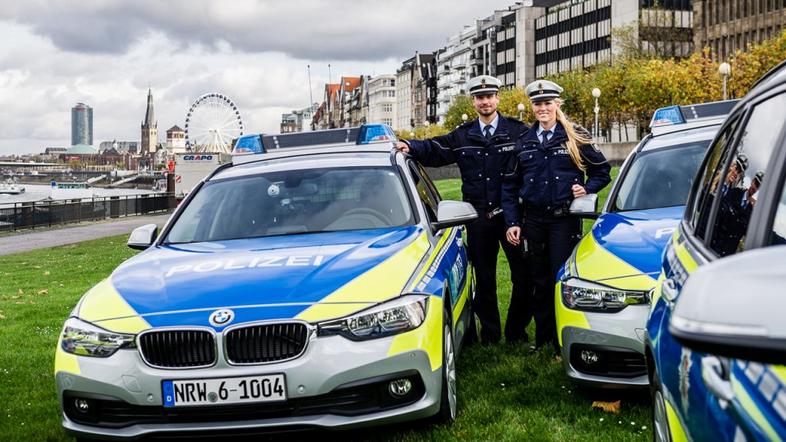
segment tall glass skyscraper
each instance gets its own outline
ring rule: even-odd
[[[83,103],[77,103],[71,110],[71,145],[84,144],[89,145],[93,145],[93,109],[89,106]]]

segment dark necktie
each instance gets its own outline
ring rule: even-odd
[[[541,144],[546,144],[551,133],[551,131],[549,130],[544,130],[542,133],[542,139]]]
[[[484,136],[486,139],[490,139],[491,137],[491,132],[492,126],[490,125],[488,125],[484,127]]]

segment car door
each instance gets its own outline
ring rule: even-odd
[[[437,255],[433,261],[427,275],[434,273],[430,280],[442,281],[443,287],[444,303],[449,309],[453,320],[454,338],[458,349],[470,322],[470,310],[471,297],[468,259],[462,236],[463,226],[436,230],[431,227],[433,250]],[[430,225],[437,220],[438,205],[441,198],[436,188],[424,169],[419,164],[408,160],[407,165],[414,181],[418,196],[425,210]],[[429,287],[428,283],[422,287]]]
[[[776,121],[770,116],[786,114],[786,94],[775,94],[749,104],[745,110],[732,117],[716,140],[705,163],[701,178],[689,203],[690,211],[680,228],[681,243],[674,244],[668,249],[664,260],[669,263],[662,296],[676,300],[684,281],[697,266],[759,246],[765,246],[756,226],[766,221],[769,213],[774,213],[771,204],[760,204],[769,194],[775,195],[777,190],[767,188],[770,177],[781,173],[782,165],[772,161],[782,153],[783,121]],[[662,383],[692,438],[696,440],[732,440],[742,435],[756,439],[777,435],[769,424],[773,417],[763,413],[768,406],[775,411],[775,393],[783,382],[777,370],[743,361],[732,361],[685,348],[672,339],[666,327],[671,316],[672,302],[667,304],[660,336],[660,374]],[[778,243],[779,233],[768,232],[771,243]],[[760,382],[766,382],[765,394],[761,391]],[[732,401],[723,392],[734,392]]]

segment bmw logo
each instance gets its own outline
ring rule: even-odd
[[[211,325],[218,327],[224,326],[230,323],[234,318],[234,312],[229,309],[221,309],[213,312],[210,316],[209,321]]]

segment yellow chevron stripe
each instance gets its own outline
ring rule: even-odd
[[[85,294],[78,314],[81,319],[95,323],[103,328],[116,332],[135,334],[150,328],[149,324],[126,302],[113,286],[109,278],[107,278],[97,284]]]
[[[615,276],[632,275],[624,278],[625,286],[620,288],[635,290],[649,290],[655,283],[655,279],[636,268],[598,244],[593,235],[589,234],[584,237],[578,247],[576,255],[576,265],[578,273],[582,279],[593,281],[603,280]],[[604,283],[616,287],[621,280],[612,280]]]
[[[673,442],[686,442],[689,440],[685,432],[685,430],[677,414],[669,401],[665,400],[666,411],[669,428],[670,435]]]
[[[562,330],[567,326],[582,328],[588,330],[592,329],[584,313],[578,310],[570,309],[564,305],[562,301],[561,290],[562,282],[558,282],[555,287],[555,309],[558,340],[560,347],[562,347]]]
[[[450,240],[454,240],[453,235],[457,230],[456,228],[448,228],[438,242],[426,263],[423,266],[418,274],[414,279],[412,284],[409,289],[409,291],[414,291],[417,285],[431,266],[434,261],[439,255],[444,245]]]
[[[358,305],[367,305],[369,301],[380,302],[387,300],[399,295],[402,289],[411,276],[413,270],[421,260],[429,248],[429,243],[425,232],[419,235],[413,242],[375,267],[362,274],[338,289],[333,293],[300,313],[296,318],[311,322],[346,316],[359,310]]]
[[[453,310],[453,316],[452,320],[455,330],[455,326],[459,320],[462,312],[466,303],[469,298],[472,278],[473,278],[473,272],[474,268],[470,265],[467,269],[466,282],[463,290],[461,294],[457,300],[456,304]]]
[[[66,372],[79,375],[81,372],[76,355],[67,353],[60,347],[60,339],[58,339],[55,358],[54,371],[56,375],[59,372]]]
[[[731,376],[732,389],[735,396],[745,411],[754,422],[766,433],[769,440],[775,441],[782,440],[777,433],[750,396],[747,391],[737,379],[735,376]]]

